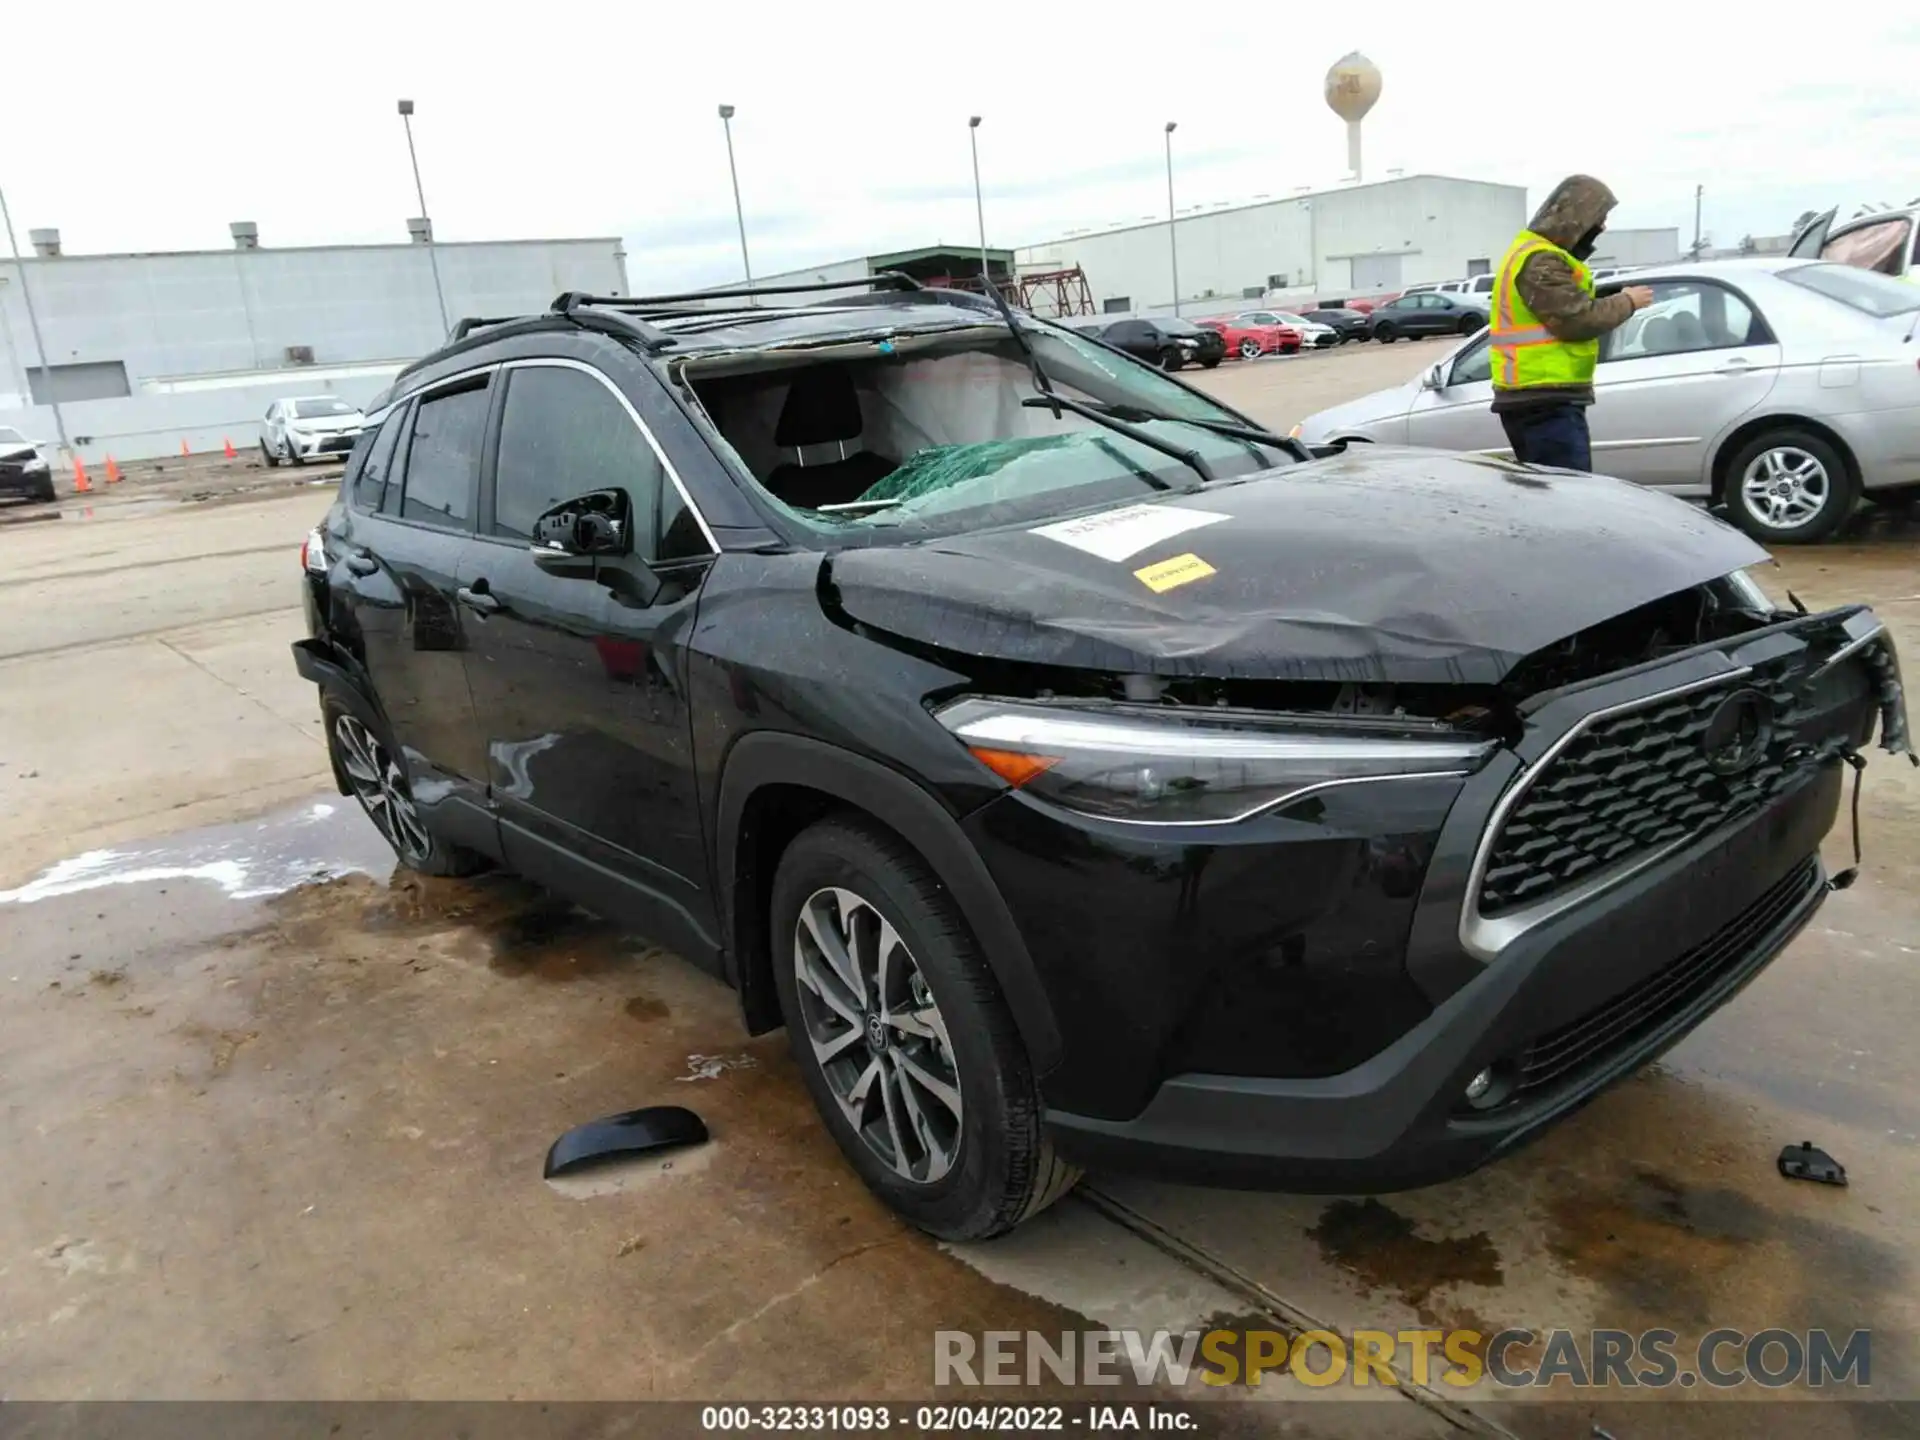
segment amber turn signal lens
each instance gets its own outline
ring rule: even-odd
[[[970,754],[1016,789],[1021,787],[1059,762],[1060,757],[1040,755],[981,747],[969,747]]]

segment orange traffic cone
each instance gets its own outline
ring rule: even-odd
[[[92,488],[81,459],[76,455],[73,462],[74,488],[76,493],[83,493],[90,492]]]
[[[187,439],[182,438],[180,449],[183,457],[190,457],[191,453]]]
[[[230,439],[223,438],[224,450],[225,459],[233,459],[237,458],[237,453]]]
[[[107,484],[115,484],[120,482],[122,478],[119,468],[110,453],[105,459],[105,479]]]

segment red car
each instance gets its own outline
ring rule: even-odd
[[[1301,333],[1291,326],[1276,324],[1244,324],[1230,316],[1197,320],[1197,324],[1221,333],[1226,343],[1228,354],[1246,359],[1274,353],[1293,354],[1299,351],[1302,341]]]

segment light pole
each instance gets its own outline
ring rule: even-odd
[[[735,158],[731,135],[731,120],[736,112],[734,105],[722,104],[717,108],[725,133],[730,175],[745,279],[748,286],[752,286],[752,277]]]
[[[1180,314],[1180,294],[1177,257],[1177,241],[1175,233],[1175,218],[1171,137],[1177,126],[1177,122],[1167,121],[1164,128],[1166,149],[1169,231],[1169,247],[1173,292],[1174,313],[1176,317]]]
[[[984,221],[984,216],[977,147],[977,131],[983,119],[980,115],[969,116],[970,145],[972,153],[972,160],[983,282],[990,282]]]
[[[414,112],[414,102],[409,99],[402,99],[398,102],[398,112],[403,120],[422,221],[426,224],[425,242],[427,246],[443,333],[450,333],[451,328],[440,275],[431,224],[423,189],[411,127],[411,118]]]
[[[15,338],[5,301],[5,289],[12,283],[9,277],[0,277],[0,338],[4,339],[9,355],[9,367],[23,405],[31,406],[31,388],[27,379],[24,361]]]
[[[72,453],[56,391],[51,362],[39,326],[24,266],[22,262],[4,193],[0,190],[0,219],[4,220],[10,250],[20,279],[21,291],[42,373],[47,387],[48,401],[53,413],[59,445],[63,454],[70,457]],[[29,408],[33,403],[30,385],[26,398]]]

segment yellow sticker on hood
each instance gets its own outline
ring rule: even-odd
[[[1159,593],[1214,575],[1215,568],[1195,554],[1187,553],[1134,571],[1135,575],[1152,591]]]

